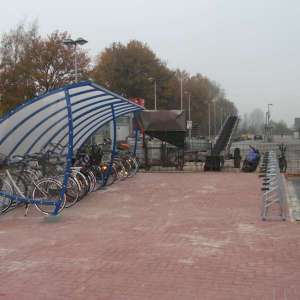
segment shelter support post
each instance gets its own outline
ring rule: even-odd
[[[116,138],[117,133],[116,126],[116,119],[114,106],[115,105],[111,104],[112,117],[113,127],[113,133],[112,146],[111,155],[111,159],[108,170],[108,173],[105,179],[104,178],[105,182],[105,186],[109,178],[110,175],[111,177],[112,168],[114,157],[116,153],[116,144],[117,136]]]
[[[73,124],[72,109],[70,97],[68,88],[64,90],[65,94],[66,104],[67,108],[68,126],[68,133],[67,154],[67,160],[64,174],[63,185],[60,194],[60,201],[58,201],[55,207],[54,213],[52,214],[57,215],[59,211],[62,204],[63,200],[62,200],[66,192],[68,182],[71,171],[73,154]]]
[[[134,115],[134,125],[135,123],[134,133],[135,141],[133,153],[135,157],[136,155],[137,146],[138,140],[138,136],[139,130],[137,126],[138,126],[137,123],[138,125],[136,118],[136,112]]]

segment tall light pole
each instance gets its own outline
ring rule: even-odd
[[[180,107],[182,112],[183,108],[183,78],[181,74],[181,80],[180,78],[181,86],[180,84],[181,96],[181,106]]]
[[[155,110],[157,110],[157,83],[155,78],[154,83],[154,98]]]
[[[270,107],[274,105],[270,103],[268,104],[267,104],[266,121],[266,138],[267,142],[270,142],[271,140],[271,134],[272,136],[271,129],[271,124],[270,126],[271,116]]]
[[[221,112],[221,125],[220,123],[222,129],[223,126],[223,116],[224,114],[223,109],[223,105],[220,110]]]
[[[208,126],[209,134],[208,132],[209,138],[209,142],[211,139],[211,116],[210,107],[210,103],[208,100]]]
[[[214,99],[213,103],[214,117],[214,136],[215,138],[217,134],[216,125],[216,99]]]
[[[157,82],[155,78],[151,77],[150,77],[147,79],[153,82],[154,82],[154,110],[157,110]]]
[[[78,38],[75,40],[74,40],[70,38],[64,40],[63,43],[68,46],[74,46],[74,50],[75,54],[74,56],[75,74],[75,81],[77,84],[78,80],[78,74],[77,57],[77,45],[83,45],[87,43],[88,43],[88,41],[82,38]]]
[[[191,140],[192,142],[191,133],[192,127],[191,112],[191,94],[189,92],[185,92],[186,95],[188,95],[188,126],[189,136],[190,148],[191,146]]]

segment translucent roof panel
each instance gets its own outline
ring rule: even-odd
[[[101,127],[115,118],[132,112],[142,110],[143,108],[125,98],[106,89],[94,83],[89,81],[71,85],[52,91],[28,101],[19,106],[0,119],[0,153],[5,156],[10,157],[16,155],[20,155],[38,153],[48,148],[52,145],[58,143],[66,147],[71,144],[75,148],[79,148],[86,140],[90,135]]]

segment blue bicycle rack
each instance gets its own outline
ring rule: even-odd
[[[74,151],[78,150],[91,136],[103,126],[112,121],[114,134],[112,145],[112,151],[110,169],[116,150],[116,119],[121,116],[131,113],[136,113],[144,108],[119,95],[112,92],[90,81],[87,81],[69,85],[62,88],[56,89],[23,103],[12,110],[0,119],[0,154],[7,158],[12,158],[17,155],[34,154],[51,148],[53,144],[60,144],[64,146],[60,153],[66,158],[63,183],[61,191],[61,200],[65,193],[68,179],[71,169],[73,155]],[[40,201],[30,198],[25,198],[15,195],[9,195],[0,190],[0,196],[11,198],[18,202],[37,203]],[[60,206],[58,206],[53,213],[56,214]]]

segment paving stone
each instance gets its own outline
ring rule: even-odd
[[[300,299],[300,251],[299,228],[294,222],[261,222],[260,217],[260,185],[256,174],[222,173],[143,173],[126,181],[118,183],[105,190],[93,193],[73,207],[65,210],[58,223],[45,223],[40,213],[31,207],[28,217],[24,217],[22,207],[0,217],[0,300],[20,299],[56,299],[104,299],[128,300],[143,299],[210,299],[214,300],[235,299],[272,299],[293,300]]]

